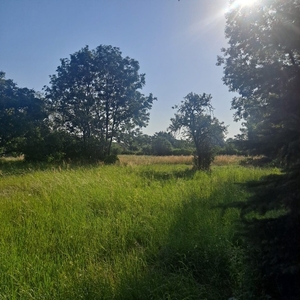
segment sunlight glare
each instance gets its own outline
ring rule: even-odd
[[[232,2],[229,7],[227,11],[227,12],[236,8],[239,7],[241,8],[249,6],[247,7],[249,7],[255,4],[258,0],[236,0]]]

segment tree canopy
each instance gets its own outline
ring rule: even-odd
[[[51,113],[51,117],[55,127],[66,131],[82,139],[84,144],[88,144],[91,141],[97,140],[103,148],[98,150],[105,155],[109,155],[113,139],[120,138],[121,134],[125,132],[131,131],[138,127],[142,127],[146,126],[149,120],[149,112],[155,99],[151,94],[148,96],[143,95],[140,91],[145,84],[145,74],[139,74],[139,63],[135,60],[128,57],[123,57],[119,48],[110,46],[100,45],[96,49],[92,50],[87,46],[70,56],[70,58],[61,59],[61,64],[57,69],[57,74],[51,76],[50,87],[45,88],[46,96]]]
[[[244,120],[245,129],[240,137],[248,141],[247,146],[253,150],[255,154],[265,154],[273,158],[277,157],[284,163],[290,163],[299,159],[300,147],[300,103],[299,99],[300,89],[300,4],[298,0],[261,0],[248,7],[237,7],[229,12],[227,16],[226,34],[229,44],[228,49],[222,49],[224,55],[218,59],[218,63],[224,65],[224,74],[223,81],[229,87],[230,91],[238,92],[241,96],[233,98],[232,107],[235,111],[235,120]]]
[[[26,88],[20,88],[10,79],[5,79],[5,73],[0,71],[0,154],[2,149],[2,154],[10,154],[13,152],[22,152],[21,146],[26,138],[30,138],[33,133],[40,125],[44,118],[46,118],[46,114],[44,108],[44,103],[40,96],[33,90]]]

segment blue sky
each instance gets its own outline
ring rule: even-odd
[[[0,0],[0,69],[6,73],[6,78],[12,79],[21,87],[26,87],[41,91],[44,85],[49,85],[49,75],[53,75],[60,63],[60,58],[65,58],[88,44],[91,50],[101,44],[119,47],[123,54],[139,61],[141,73],[146,73],[146,85],[142,92],[146,94],[151,93],[158,98],[152,108],[149,126],[143,132],[149,134],[166,130],[174,113],[172,106],[179,103],[189,92],[212,94],[212,103],[215,108],[215,116],[229,126],[229,138],[238,133],[240,125],[233,121],[233,111],[229,109],[233,95],[222,82],[222,67],[216,67],[217,55],[221,54],[220,49],[227,45],[224,35],[225,20],[224,12],[230,0],[66,0]]]

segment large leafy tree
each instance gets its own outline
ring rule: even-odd
[[[128,57],[123,57],[119,48],[101,45],[92,51],[87,46],[70,56],[70,58],[61,59],[61,64],[57,69],[57,74],[51,76],[50,87],[45,88],[47,100],[52,112],[51,116],[56,127],[67,131],[78,137],[82,138],[83,143],[87,145],[90,140],[96,140],[102,144],[104,149],[98,149],[105,155],[109,155],[113,139],[120,137],[122,133],[133,130],[137,127],[142,127],[146,126],[149,120],[149,111],[155,98],[151,94],[148,96],[143,95],[140,91],[145,84],[145,74],[139,74],[139,63],[135,60]]]
[[[224,82],[231,91],[238,92],[241,96],[233,98],[232,107],[235,111],[235,119],[244,120],[245,128],[241,138],[248,141],[248,145],[255,153],[263,154],[280,159],[284,163],[290,163],[299,159],[300,131],[300,103],[299,98],[300,90],[300,0],[261,0],[248,7],[235,6],[227,15],[226,35],[230,46],[223,50],[224,55],[219,58],[219,64],[224,64]]]
[[[263,0],[255,2],[251,7],[233,5],[227,16],[226,35],[230,46],[223,50],[223,56],[219,58],[219,63],[224,66],[224,82],[231,91],[238,92],[240,96],[233,99],[232,106],[235,111],[235,118],[244,120],[245,128],[240,136],[241,140],[253,153],[266,155],[279,161],[286,170],[282,175],[268,177],[260,183],[251,184],[254,194],[247,203],[240,203],[244,225],[243,229],[246,237],[250,260],[258,262],[253,269],[259,271],[261,282],[260,288],[275,299],[298,299],[300,295],[299,283],[300,221],[299,209],[300,195],[299,185],[300,175],[300,39],[300,0]],[[253,218],[253,212],[259,214],[258,218]],[[256,282],[253,286],[260,287]]]
[[[212,116],[213,108],[211,104],[212,95],[203,93],[202,95],[190,93],[182,100],[180,105],[176,105],[172,108],[177,109],[175,117],[171,119],[171,124],[169,128],[170,132],[175,132],[180,131],[188,140],[192,141],[195,147],[195,158],[194,163],[196,169],[208,170],[214,157],[215,151],[215,147],[222,144],[224,141],[224,135],[226,131],[226,126],[216,118]]]
[[[2,154],[23,153],[24,148],[23,146],[27,139],[30,139],[35,132],[41,125],[46,116],[44,108],[44,103],[40,96],[33,90],[26,88],[19,88],[16,83],[9,79],[5,79],[5,73],[0,71],[0,147]]]

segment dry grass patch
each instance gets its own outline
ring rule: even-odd
[[[164,164],[182,164],[191,165],[192,163],[193,157],[191,156],[160,156],[130,155],[119,155],[120,164],[125,166],[130,165],[143,165]]]
[[[213,162],[213,165],[217,166],[226,165],[234,165],[238,164],[243,160],[246,158],[244,156],[230,155],[219,155],[217,156],[216,156]]]
[[[119,155],[120,163],[122,165],[143,165],[166,164],[179,164],[192,165],[193,161],[193,156],[155,156],[123,155]],[[243,156],[231,155],[220,155],[216,156],[212,164],[216,166],[227,165],[235,165],[240,163],[244,158]]]
[[[24,160],[24,156],[22,155],[23,156],[13,157],[0,157],[0,163],[1,161],[4,162],[9,162],[22,161]]]

